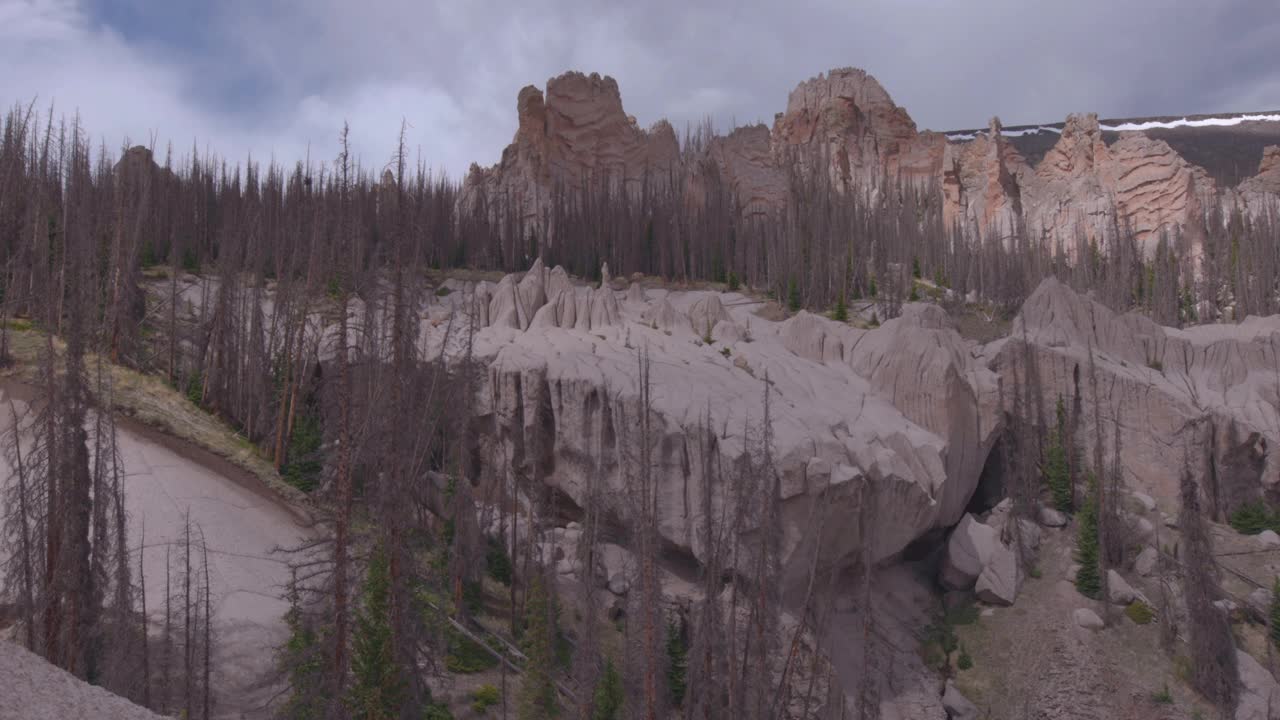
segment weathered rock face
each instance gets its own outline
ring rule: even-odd
[[[1016,185],[1030,233],[1041,240],[1063,243],[1071,255],[1078,237],[1105,246],[1114,236],[1116,229],[1127,222],[1144,252],[1152,253],[1162,231],[1173,232],[1176,228],[1191,227],[1216,195],[1215,185],[1204,170],[1188,163],[1163,141],[1152,139],[1138,132],[1126,133],[1110,147],[1103,140],[1096,114],[1069,116],[1059,140],[1036,167],[1034,173],[1019,173]],[[992,186],[992,191],[998,199],[1000,190]]]
[[[545,94],[533,85],[521,89],[517,101],[519,125],[511,145],[506,148],[498,165],[488,169],[472,166],[459,201],[462,212],[474,210],[482,197],[497,198],[508,195],[513,198],[522,219],[542,228],[547,223],[552,189],[557,182],[564,182],[570,190],[581,188],[588,178],[601,179],[630,190],[637,190],[643,181],[660,182],[679,164],[679,147],[672,127],[663,120],[646,131],[640,128],[634,118],[625,114],[617,84],[611,77],[570,72],[548,80]]]
[[[1021,184],[1032,171],[1020,154],[1002,135],[999,118],[992,118],[987,135],[979,135],[971,142],[963,144],[947,144],[943,160],[942,179],[944,222],[949,227],[958,225],[970,233],[991,233],[1000,238],[1010,238],[1015,231],[1022,213]]]
[[[84,681],[49,663],[41,657],[5,640],[0,640],[0,687],[4,687],[4,697],[0,705],[0,718],[39,720],[51,720],[67,718],[99,718],[103,720],[160,720],[160,716],[108,691]]]
[[[1241,183],[1238,188],[1238,195],[1251,213],[1258,214],[1276,206],[1280,199],[1280,146],[1269,146],[1264,151],[1257,174]]]
[[[764,124],[736,128],[726,136],[713,138],[709,146],[709,156],[715,167],[727,181],[728,187],[736,198],[741,212],[746,217],[764,216],[784,206],[788,190],[788,179],[772,152],[770,131]],[[696,188],[706,192],[705,181],[695,167],[691,184],[695,191],[692,202],[701,203],[705,197],[696,194]]]
[[[497,165],[486,169],[473,166],[458,203],[463,212],[482,207],[497,213],[497,198],[511,197],[521,218],[547,232],[551,189],[561,182],[570,190],[582,187],[587,178],[604,179],[636,191],[647,182],[661,189],[674,177],[683,181],[682,201],[693,208],[711,202],[716,181],[731,195],[737,212],[752,219],[771,215],[785,207],[793,177],[826,176],[839,191],[877,193],[884,182],[936,183],[940,189],[945,222],[970,234],[1008,238],[1021,223],[1035,240],[1063,243],[1068,255],[1076,253],[1078,239],[1106,245],[1127,222],[1145,253],[1151,254],[1162,232],[1196,227],[1204,212],[1219,202],[1228,212],[1239,203],[1256,215],[1280,199],[1280,147],[1267,148],[1257,175],[1234,189],[1219,189],[1206,171],[1188,162],[1165,142],[1140,132],[1127,132],[1108,147],[1095,114],[1069,115],[1058,141],[1033,168],[1002,134],[999,120],[968,142],[952,142],[939,133],[919,132],[909,115],[870,74],[856,68],[841,68],[804,81],[789,94],[786,111],[776,114],[772,128],[757,124],[708,138],[701,152],[681,151],[671,126],[662,120],[645,132],[626,114],[614,79],[572,72],[548,81],[546,94],[529,85],[518,96],[519,129]]]
[[[1059,396],[1070,410],[1078,402],[1080,411],[1068,410],[1087,458],[1099,437],[1108,463],[1114,451],[1117,426],[1127,483],[1164,505],[1177,506],[1179,479],[1187,462],[1192,463],[1204,484],[1208,510],[1220,518],[1247,500],[1277,496],[1280,462],[1267,449],[1276,442],[1280,419],[1280,317],[1248,318],[1239,325],[1209,325],[1180,330],[1158,326],[1142,315],[1115,313],[1053,279],[1046,280],[1025,303],[1008,339],[986,346],[991,366],[1004,377],[1006,401],[1012,404],[1014,377],[1040,406],[1044,418],[1052,419]],[[1039,376],[1041,388],[1038,398],[1024,387],[1029,369]],[[1096,368],[1096,384],[1090,376],[1090,351]]]
[[[621,303],[612,291],[568,286],[546,297],[558,274],[537,264],[518,283],[512,275],[499,282],[487,309],[492,324],[475,336],[474,353],[489,362],[488,383],[479,396],[480,427],[487,428],[478,457],[504,460],[516,476],[553,487],[569,508],[585,504],[589,482],[603,482],[608,511],[625,518],[633,515],[628,496],[637,483],[638,354],[643,347],[652,359],[652,467],[658,488],[660,533],[671,548],[704,559],[705,493],[709,493],[713,518],[738,501],[757,503],[765,488],[740,498],[734,488],[749,487],[750,479],[736,476],[744,456],[757,452],[767,372],[769,381],[774,463],[780,477],[783,588],[798,588],[815,551],[824,566],[848,566],[862,556],[859,515],[876,524],[868,534],[872,559],[887,559],[929,530],[954,524],[963,515],[999,426],[996,379],[935,306],[907,305],[902,316],[868,332],[805,313],[781,324],[754,317],[740,296],[703,292],[629,291],[630,300]],[[438,310],[477,306],[461,292],[450,294]],[[582,298],[609,310],[584,326]],[[708,419],[716,437],[708,447],[703,426]],[[710,324],[715,344],[706,346],[704,332]],[[750,320],[751,338],[740,331]],[[492,478],[506,471],[492,466]]]
[[[803,82],[789,96],[786,111],[776,116],[773,131],[773,153],[781,159],[794,155],[804,165],[825,161],[831,179],[841,191],[877,187],[884,177],[930,178],[938,171],[944,142],[937,135],[921,139],[907,111],[894,103],[886,90],[867,72],[854,68],[841,68]]]

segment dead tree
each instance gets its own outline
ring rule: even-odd
[[[1181,481],[1181,508],[1179,520],[1183,547],[1183,586],[1188,615],[1188,627],[1191,655],[1196,661],[1192,670],[1192,685],[1225,713],[1233,713],[1239,693],[1239,679],[1235,644],[1228,618],[1214,604],[1220,593],[1211,537],[1201,507],[1199,487],[1192,474],[1189,451],[1185,456],[1185,468]]]

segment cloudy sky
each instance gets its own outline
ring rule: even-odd
[[[432,167],[460,176],[472,161],[493,164],[514,132],[516,92],[571,68],[615,76],[626,107],[645,126],[665,115],[679,128],[709,115],[719,127],[771,120],[795,84],[831,67],[859,66],[874,74],[921,127],[942,130],[981,126],[994,114],[1011,124],[1057,121],[1073,110],[1095,110],[1105,117],[1280,109],[1280,16],[1274,0],[1053,0],[814,0],[760,4],[754,0],[500,1],[488,0],[0,0],[0,103],[53,103],[58,113],[78,112],[94,137],[115,147],[124,141],[210,148],[231,159],[332,159],[343,120],[350,121],[355,146],[368,166],[385,164],[404,119],[409,144]]]

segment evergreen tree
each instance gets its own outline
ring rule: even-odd
[[[363,591],[362,606],[357,615],[353,636],[354,652],[352,658],[353,681],[348,702],[353,718],[360,720],[389,720],[399,716],[401,707],[405,700],[405,687],[392,653],[390,610],[390,583],[389,562],[383,549],[378,547],[371,557]]]
[[[833,319],[839,322],[848,322],[848,310],[843,293],[838,297],[836,306],[832,314],[832,319]]]
[[[302,611],[296,585],[291,581],[288,596],[290,607],[285,619],[290,635],[282,651],[281,665],[288,676],[290,694],[280,715],[287,720],[311,720],[321,718],[323,713],[323,697],[321,693],[321,649],[317,632]]]
[[[1269,630],[1270,637],[1273,643],[1280,647],[1280,577],[1277,577],[1273,583],[1271,604],[1269,612],[1270,627]]]
[[[791,312],[798,312],[801,308],[802,304],[800,291],[794,279],[789,281],[788,296],[788,307]]]
[[[1045,483],[1052,495],[1054,505],[1059,511],[1072,512],[1072,488],[1066,450],[1064,446],[1066,416],[1063,398],[1059,396],[1057,404],[1058,427],[1050,436],[1043,473]]]
[[[540,575],[535,574],[530,585],[526,608],[525,624],[523,634],[525,655],[527,659],[523,681],[518,700],[518,720],[548,720],[559,715],[556,688],[551,673],[555,664],[554,631],[551,605],[544,581]]]
[[[682,706],[687,687],[686,681],[687,665],[687,650],[681,629],[674,619],[668,622],[666,644],[666,651],[668,663],[667,675],[668,685],[674,707]]]
[[[592,714],[592,720],[619,720],[624,700],[623,688],[620,676],[611,659],[606,659],[604,670],[595,690]]]
[[[1096,504],[1097,491],[1096,480],[1092,472],[1087,475],[1088,496],[1084,505],[1077,516],[1079,521],[1076,542],[1076,559],[1080,566],[1075,582],[1077,589],[1086,597],[1097,598],[1101,590],[1101,584],[1098,530],[1098,514]]]

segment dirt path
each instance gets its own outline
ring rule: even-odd
[[[1040,577],[1027,579],[1013,607],[985,609],[976,624],[957,627],[958,636],[973,658],[974,668],[957,673],[956,685],[981,711],[980,717],[996,720],[1188,720],[1198,708],[1204,717],[1212,717],[1207,708],[1180,680],[1172,662],[1159,647],[1158,624],[1136,625],[1117,607],[1113,608],[1110,627],[1097,632],[1078,627],[1072,615],[1077,608],[1090,608],[1102,616],[1102,604],[1080,595],[1067,577],[1072,564],[1073,532],[1046,529],[1040,553]],[[1167,687],[1173,702],[1159,702],[1154,698]]]
[[[184,561],[181,544],[185,518],[189,513],[197,546],[203,537],[208,546],[214,622],[215,695],[218,717],[258,717],[257,709],[271,694],[270,688],[256,687],[272,669],[274,649],[285,637],[283,589],[289,577],[285,556],[277,550],[297,545],[307,534],[301,514],[264,487],[256,477],[223,458],[137,422],[121,421],[118,441],[126,473],[125,487],[131,547],[143,544],[141,564],[146,577],[148,609],[153,636],[161,631],[165,596],[166,549],[171,553],[172,571],[176,579]],[[23,413],[31,396],[29,389],[8,381],[0,385],[0,433],[12,428],[9,400]],[[7,481],[12,471],[1,461],[0,477]],[[198,566],[202,557],[191,558]]]

